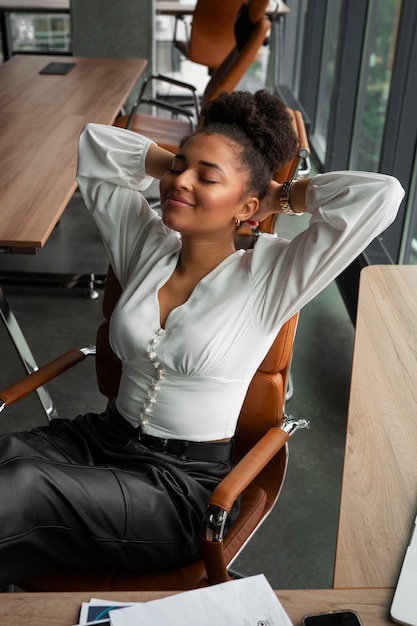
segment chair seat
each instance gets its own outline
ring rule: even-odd
[[[110,570],[82,569],[66,568],[50,571],[45,574],[29,578],[16,584],[20,588],[28,592],[53,592],[98,591],[161,590],[188,590],[208,585],[203,559],[179,568],[167,572],[151,574],[141,574],[116,569]],[[251,485],[243,492],[241,500],[241,513],[225,537],[224,542],[226,560],[230,562],[255,529],[264,512],[267,499],[266,492],[258,486]]]
[[[188,121],[169,118],[158,117],[145,114],[136,114],[130,127],[131,130],[150,138],[160,146],[173,153],[176,154],[179,146],[184,138],[191,134],[192,130],[190,123]],[[129,116],[125,115],[119,117],[113,125],[125,128],[128,121]]]

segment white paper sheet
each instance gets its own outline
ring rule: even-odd
[[[110,612],[110,626],[137,626],[142,623],[148,626],[159,626],[164,623],[173,626],[214,626],[283,626],[292,626],[289,618],[271,587],[263,575],[258,575],[200,589],[189,591]]]

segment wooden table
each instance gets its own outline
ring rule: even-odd
[[[334,580],[334,587],[392,587],[396,584],[417,507],[417,266],[368,266],[361,275],[348,420],[348,424]]]
[[[76,188],[76,168],[78,136],[86,122],[109,124],[113,122],[140,75],[146,67],[146,59],[129,59],[89,58],[35,55],[18,55],[0,66],[0,213],[0,245],[12,252],[34,252],[43,247]],[[30,372],[37,367],[32,354],[0,287],[0,317],[8,330],[26,370]],[[67,75],[40,75],[38,71],[52,61],[76,63]],[[48,394],[41,388],[38,394],[47,415],[53,415],[53,405]]]
[[[170,594],[161,592],[118,592],[116,593],[67,593],[1,594],[0,599],[0,623],[16,626],[73,626],[78,620],[81,603],[95,597],[123,602],[147,601],[165,596]],[[277,595],[295,626],[301,626],[301,617],[308,613],[323,612],[329,610],[343,609],[350,608],[357,611],[362,618],[365,626],[381,626],[385,624],[392,624],[388,616],[388,608],[391,600],[392,590],[381,589],[371,590],[294,590],[276,591]]]
[[[156,5],[156,12],[162,15],[187,15],[193,13],[197,0],[191,0],[188,2],[181,2],[178,0],[156,0],[155,7]],[[268,5],[266,10],[266,14],[269,15],[276,12],[277,15],[281,15],[289,13],[289,9],[283,0],[271,0]]]
[[[0,222],[0,245],[16,249],[34,249],[43,247],[76,187],[75,179],[78,137],[83,126],[90,121],[107,124],[113,122],[134,85],[146,66],[146,61],[138,59],[105,59],[35,55],[18,55],[0,66],[0,162],[1,168],[0,207],[2,218]],[[76,63],[67,75],[40,75],[39,71],[51,61]]]

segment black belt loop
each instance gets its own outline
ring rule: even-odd
[[[185,457],[190,456],[187,454],[190,442],[185,440],[181,443],[183,443],[183,447],[182,451],[181,456]]]

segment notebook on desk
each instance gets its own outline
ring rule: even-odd
[[[411,538],[404,558],[391,607],[391,615],[392,619],[402,624],[413,626],[417,626],[417,532],[416,528],[417,522],[417,515],[411,534]]]

